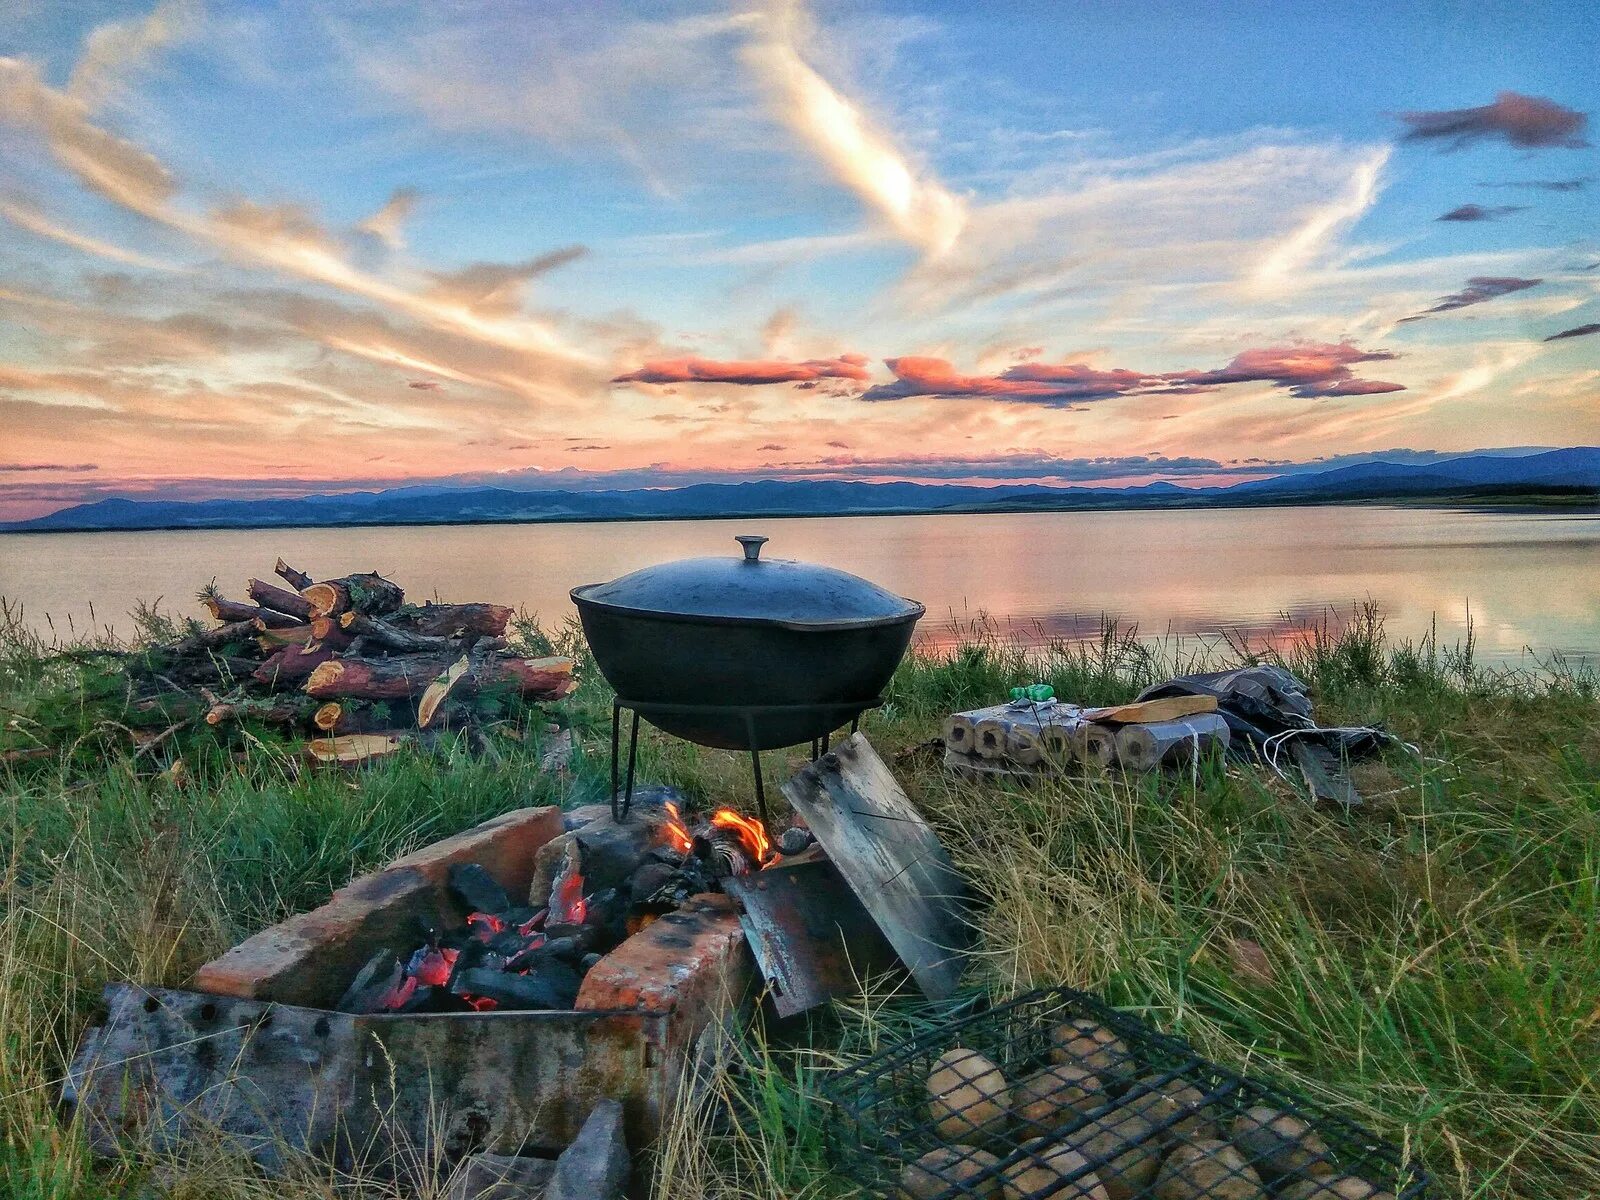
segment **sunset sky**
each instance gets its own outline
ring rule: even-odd
[[[1594,4],[941,4],[263,3],[13,0],[0,7],[0,520],[106,496],[251,496],[429,482],[596,488],[766,477],[1103,483],[1232,481],[1313,459],[1600,443],[1600,17]]]

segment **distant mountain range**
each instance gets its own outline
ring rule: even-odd
[[[263,500],[145,501],[111,498],[70,507],[42,517],[0,525],[11,531],[56,531],[478,523],[938,512],[1030,511],[1123,508],[1221,507],[1408,499],[1440,501],[1556,499],[1600,502],[1600,447],[1579,447],[1519,456],[1479,454],[1415,465],[1380,461],[1252,481],[1224,487],[1186,488],[1163,482],[1128,488],[1065,487],[759,480],[732,484],[699,484],[669,489],[520,491],[506,488],[417,486],[378,491]]]

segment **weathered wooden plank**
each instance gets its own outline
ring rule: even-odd
[[[973,930],[966,918],[967,889],[938,839],[863,734],[857,733],[832,751],[801,770],[783,786],[783,792],[801,815],[926,995],[938,999],[952,994],[962,973]]]
[[[1174,696],[1104,708],[1082,710],[1082,718],[1102,724],[1143,724],[1167,721],[1218,711],[1218,702],[1215,696]]]

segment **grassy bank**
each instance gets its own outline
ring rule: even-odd
[[[895,768],[988,905],[973,986],[1003,993],[1060,981],[1099,989],[1233,1066],[1268,1069],[1423,1155],[1447,1196],[1546,1197],[1600,1194],[1600,707],[1593,679],[1559,669],[1510,675],[1477,669],[1468,649],[1391,641],[1371,613],[1297,643],[1286,664],[1309,681],[1325,722],[1381,722],[1413,745],[1365,771],[1366,808],[1352,815],[1319,813],[1268,772],[1231,766],[1183,776],[1072,778],[1035,787],[955,782],[928,755],[908,754]],[[108,978],[182,986],[197,963],[397,853],[521,804],[586,800],[604,792],[607,699],[594,674],[557,712],[587,749],[570,782],[537,773],[542,715],[517,716],[494,761],[445,747],[350,775],[301,771],[295,751],[262,731],[178,733],[136,749],[116,710],[115,665],[55,659],[13,624],[0,643],[1,750],[44,744],[48,754],[0,767],[4,808],[0,930],[0,1191],[25,1198],[135,1195],[153,1179],[179,1196],[335,1196],[382,1190],[308,1165],[288,1184],[265,1183],[240,1164],[213,1155],[189,1164],[93,1163],[53,1107],[65,1063]],[[823,1167],[809,1078],[895,1022],[930,1019],[926,1010],[897,1000],[840,1012],[804,1035],[752,1032],[717,1085],[713,1107],[684,1115],[660,1149],[662,1197],[848,1195]],[[1021,651],[985,641],[943,655],[908,659],[866,731],[886,758],[930,737],[947,711],[993,702],[1012,684],[1046,678],[1064,698],[1116,702],[1196,659],[1235,660],[1249,647],[1147,646],[1110,631],[1100,645]],[[642,770],[708,801],[742,804],[748,789],[744,760],[647,737]],[[1261,946],[1272,978],[1235,961],[1243,939]],[[786,766],[770,755],[774,786]]]

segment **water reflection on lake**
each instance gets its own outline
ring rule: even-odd
[[[184,613],[200,613],[192,594],[214,576],[229,595],[241,595],[248,577],[267,575],[279,554],[318,577],[374,568],[401,581],[411,597],[520,603],[552,622],[572,614],[567,589],[667,559],[738,552],[733,533],[755,531],[771,537],[766,554],[822,562],[860,574],[928,605],[921,636],[939,641],[981,617],[1006,636],[1025,639],[1098,637],[1102,615],[1138,625],[1142,635],[1244,636],[1258,646],[1370,599],[1382,607],[1392,634],[1417,638],[1435,621],[1446,645],[1464,636],[1470,614],[1481,658],[1520,659],[1525,649],[1600,659],[1600,516],[1370,507],[1299,508],[530,525],[23,535],[0,535],[0,595],[24,603],[30,624],[83,625],[90,615],[128,633],[126,614],[136,599],[155,600]]]

